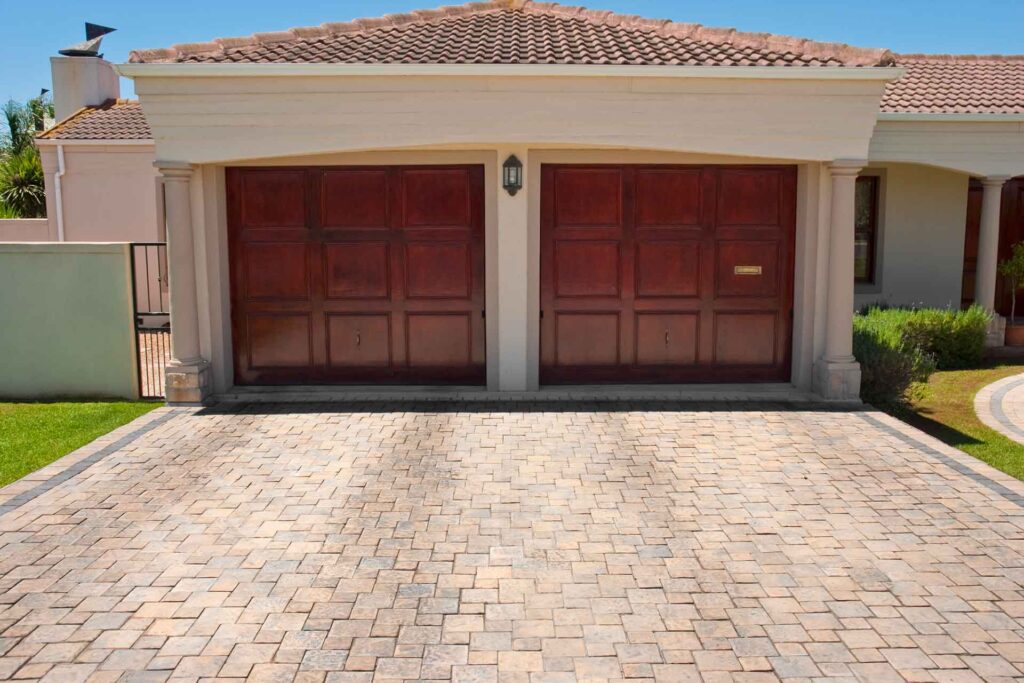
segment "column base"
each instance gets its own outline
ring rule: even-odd
[[[1005,346],[1006,322],[1006,318],[998,314],[993,314],[986,331],[985,347],[989,348]]]
[[[171,405],[202,405],[211,392],[209,366],[207,362],[201,360],[192,362],[184,362],[172,361],[165,369],[166,402]]]
[[[861,369],[859,363],[854,360],[848,361],[831,361],[824,358],[815,363],[813,370],[813,385],[815,393],[827,400],[854,402],[860,402]]]

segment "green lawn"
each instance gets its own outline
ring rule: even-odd
[[[898,411],[894,415],[948,444],[961,450],[1016,478],[1024,480],[1024,446],[985,426],[974,413],[974,397],[983,387],[1002,378],[1024,372],[1024,359],[997,359],[989,362],[982,369],[936,372],[926,385],[921,386],[920,394],[913,402],[909,411]]]
[[[153,402],[102,401],[96,402],[0,403],[0,487],[48,464],[72,451],[150,411],[162,404]]]

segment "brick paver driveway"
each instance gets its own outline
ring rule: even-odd
[[[1024,676],[1024,615],[1021,486],[988,470],[971,470],[967,459],[877,414],[776,408],[700,411],[684,406],[537,406],[421,405],[417,407],[257,406],[227,410],[160,409],[36,477],[0,492],[0,677],[89,680],[237,677],[345,681],[436,679],[546,683],[628,679],[665,681],[845,677],[867,680],[1010,680]]]

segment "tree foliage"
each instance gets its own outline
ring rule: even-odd
[[[45,216],[45,201],[44,178],[40,158],[37,150],[33,147],[28,147],[18,154],[12,155],[0,163],[0,203],[12,211],[20,218],[36,218]]]
[[[35,133],[43,130],[45,119],[53,117],[53,105],[41,95],[23,104],[10,100],[2,109],[2,116],[6,129],[0,136],[0,217],[32,218],[45,216],[45,196],[44,181],[39,154],[34,142]]]
[[[1009,279],[1012,293],[1011,312],[1010,321],[1013,323],[1015,316],[1017,293],[1024,284],[1024,242],[1017,242],[1012,249],[1011,256],[998,264],[998,272],[1005,277]]]

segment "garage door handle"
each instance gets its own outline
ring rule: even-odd
[[[667,329],[664,336],[666,346],[669,346],[669,332]]]
[[[361,344],[361,335],[359,331],[357,331],[356,334],[356,344],[358,348]]]

